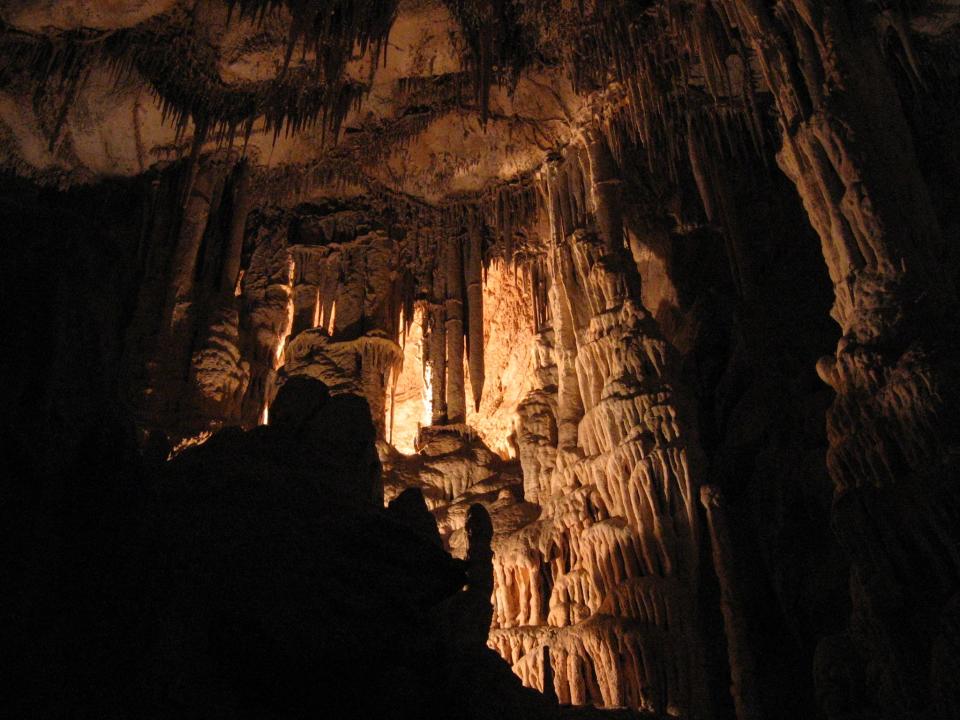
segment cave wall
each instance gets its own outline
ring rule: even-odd
[[[47,592],[43,558],[60,557],[77,527],[123,506],[115,485],[76,483],[76,469],[122,466],[136,455],[167,457],[235,425],[248,431],[268,421],[275,394],[291,377],[319,378],[336,394],[361,394],[373,412],[386,503],[413,487],[432,513],[446,550],[467,555],[469,507],[479,502],[492,517],[493,608],[489,641],[526,684],[571,705],[627,706],[663,716],[952,717],[957,710],[957,362],[956,34],[947,10],[923,4],[714,1],[656,4],[646,13],[631,4],[503,3],[494,25],[477,25],[472,3],[447,7],[437,25],[459,24],[468,59],[460,72],[406,78],[395,65],[379,81],[403,86],[394,129],[372,137],[401,136],[400,150],[371,146],[369,128],[326,95],[288,115],[272,112],[271,80],[257,80],[255,117],[221,115],[232,108],[157,79],[171,66],[149,61],[138,41],[168,27],[165,8],[146,26],[137,14],[113,42],[81,27],[47,38],[39,25],[3,37],[12,61],[3,65],[3,191],[9,253],[3,292],[17,352],[5,358],[9,455],[21,467],[15,496],[27,582],[20,606]],[[103,167],[136,177],[107,179],[86,134],[99,127],[86,110],[97,92],[133,119],[136,141]],[[338,134],[349,119],[347,140],[297,166],[299,129]],[[137,99],[149,80],[177,121],[176,134]],[[417,454],[405,457],[389,446],[394,416],[422,425],[407,434]],[[111,90],[99,64],[106,58],[138,76]],[[454,117],[418,108],[447,86]],[[31,97],[30,78],[42,71],[64,80]],[[206,7],[186,37],[220,21],[219,9]],[[540,60],[509,50],[509,39],[537,44]],[[389,37],[372,10],[365,40]],[[523,145],[505,126],[532,128],[533,142]],[[397,412],[397,383],[402,403],[424,404],[426,413]],[[546,74],[510,80],[541,61]],[[87,40],[100,56],[70,55]],[[145,164],[143,131],[157,150]],[[575,43],[563,34],[587,19]]]

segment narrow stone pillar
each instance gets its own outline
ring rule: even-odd
[[[433,302],[428,308],[429,324],[429,361],[431,400],[431,421],[433,425],[445,424],[447,419],[446,384],[446,339],[445,312],[442,300],[445,296],[446,272],[443,263],[441,245],[433,273]]]
[[[367,245],[352,244],[341,249],[339,282],[336,297],[335,326],[333,330],[334,339],[342,341],[355,339],[363,334],[363,316],[366,291],[365,263],[364,256],[368,251]]]
[[[318,314],[319,290],[319,264],[322,260],[315,256],[309,249],[299,248],[293,252],[294,266],[294,277],[292,290],[294,307],[294,312],[292,332],[294,336],[305,330],[315,327]]]
[[[590,162],[591,189],[597,224],[600,233],[609,254],[616,254],[623,245],[623,221],[620,202],[622,182],[618,176],[615,162],[604,138],[598,131],[592,130],[588,135],[586,145]]]
[[[466,268],[468,323],[468,358],[471,386],[475,410],[479,409],[485,377],[484,354],[482,267],[482,229],[478,218],[474,218],[470,226]]]
[[[578,428],[584,409],[577,372],[576,362],[577,352],[576,335],[572,318],[561,286],[554,282],[549,291],[555,341],[554,351],[557,365],[557,430],[558,450],[572,450],[578,446]]]
[[[494,587],[493,568],[493,553],[491,545],[493,537],[493,525],[489,513],[480,503],[470,505],[465,525],[468,542],[468,550],[466,560],[468,564],[467,575],[468,581],[465,593],[475,608],[469,619],[472,625],[469,629],[469,637],[480,644],[486,643],[493,615],[493,608],[491,601]]]
[[[721,592],[721,609],[724,620],[731,677],[731,691],[738,720],[762,720],[755,662],[750,642],[744,622],[745,612],[741,602],[733,565],[733,552],[724,498],[718,487],[711,485],[705,485],[700,488],[700,499],[706,513],[712,548],[713,561]]]
[[[162,398],[163,413],[171,412],[171,422],[175,422],[178,405],[184,402],[189,392],[187,384],[194,373],[191,362],[198,322],[198,292],[195,286],[200,251],[213,208],[218,206],[222,187],[223,167],[220,162],[198,161],[198,168],[183,209],[176,243],[170,267],[170,280],[165,308],[166,325],[155,361],[162,370],[160,374],[163,387],[154,389]]]
[[[562,208],[559,158],[552,158],[548,165],[547,174],[548,213],[551,238],[548,267],[551,281],[547,294],[555,341],[554,347],[557,369],[557,447],[561,450],[574,451],[578,444],[578,426],[584,410],[576,368],[577,342],[575,312],[583,313],[583,308],[570,307],[580,305],[575,297],[570,297],[574,292],[566,281],[569,267],[569,251]]]
[[[211,212],[211,204],[221,178],[219,163],[205,163],[199,168],[184,209],[171,266],[171,278],[168,305],[171,309],[170,318],[170,326],[173,330],[179,325],[192,301],[193,292],[199,252]]]
[[[464,348],[462,287],[463,270],[462,265],[461,239],[457,237],[445,241],[444,264],[446,271],[446,297],[445,301],[447,366],[447,385],[446,390],[447,418],[450,423],[463,423],[466,417],[463,358]]]
[[[229,234],[221,273],[220,288],[223,293],[232,293],[236,287],[240,270],[246,222],[250,209],[251,202],[250,191],[250,171],[248,162],[244,160],[237,165],[235,170],[233,204]]]

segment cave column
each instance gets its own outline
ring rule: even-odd
[[[319,268],[322,261],[310,248],[299,247],[292,252],[294,263],[294,278],[292,292],[294,307],[293,327],[291,332],[294,337],[303,331],[317,326],[319,319],[319,305],[320,301],[319,284]]]
[[[468,362],[473,400],[475,410],[479,411],[484,381],[484,352],[482,263],[483,229],[478,214],[474,213],[469,224],[469,228],[465,274],[467,285],[468,335]]]
[[[555,160],[547,167],[547,183],[549,203],[550,226],[552,237],[548,254],[550,285],[547,291],[555,343],[554,350],[557,369],[557,418],[558,450],[577,453],[578,443],[578,425],[584,413],[584,403],[577,367],[577,330],[589,320],[590,312],[585,305],[580,288],[573,277],[569,243],[564,235],[564,227],[561,196],[566,190],[559,182],[559,161]]]
[[[214,197],[217,193],[222,179],[222,164],[212,161],[202,162],[192,186],[183,211],[176,246],[171,265],[171,280],[168,307],[170,307],[170,328],[175,331],[185,319],[192,302],[199,253],[208,222]]]
[[[622,182],[618,174],[616,164],[603,135],[596,128],[587,132],[586,147],[589,159],[591,192],[597,225],[606,247],[608,254],[617,254],[623,243],[623,221],[621,207]]]
[[[578,445],[578,426],[584,412],[584,407],[577,370],[577,350],[576,335],[568,298],[561,285],[555,282],[548,291],[552,314],[555,343],[554,351],[557,365],[557,433],[559,450],[574,451]]]
[[[425,356],[430,382],[431,404],[431,424],[436,425],[445,424],[447,419],[446,382],[446,318],[443,300],[446,293],[446,269],[443,264],[443,240],[439,239],[436,246],[436,259],[432,273],[432,300],[425,314],[425,320],[428,330],[425,334]]]
[[[247,216],[249,215],[252,200],[250,191],[251,173],[248,160],[244,159],[237,164],[234,173],[234,188],[233,203],[228,241],[221,273],[220,288],[223,293],[233,293],[237,285],[240,272]]]
[[[352,244],[341,248],[338,286],[336,294],[336,307],[332,337],[337,340],[354,340],[363,333],[366,289],[365,255],[368,251],[366,245]]]
[[[170,281],[165,309],[166,326],[155,362],[161,369],[161,386],[154,389],[163,399],[161,414],[168,413],[175,414],[184,410],[190,402],[190,387],[195,375],[191,361],[202,309],[198,306],[203,297],[196,284],[200,252],[213,209],[218,208],[223,188],[225,165],[215,159],[198,160],[196,176],[189,185],[189,194],[183,207],[175,247],[171,261]]]
[[[450,423],[464,423],[466,418],[464,365],[463,360],[464,347],[462,285],[463,271],[461,243],[461,236],[456,236],[445,239],[444,244],[443,263],[446,270],[446,295],[444,303],[446,319],[447,386],[446,391],[447,418]]]

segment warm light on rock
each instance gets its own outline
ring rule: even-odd
[[[4,516],[8,616],[3,653],[13,671],[3,718],[275,718],[737,720],[957,720],[960,710],[960,9],[957,0],[9,0],[0,4],[0,183]]]

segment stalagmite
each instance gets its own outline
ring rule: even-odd
[[[447,419],[451,423],[463,423],[466,417],[463,352],[464,348],[463,317],[463,279],[462,240],[460,236],[446,238],[444,243],[443,264],[446,270],[446,295],[444,299],[446,347],[446,367],[447,373],[446,396]]]
[[[483,319],[482,258],[482,237],[478,219],[474,218],[469,224],[465,275],[467,287],[468,333],[468,358],[471,388],[473,396],[474,408],[479,411],[484,382],[484,342]]]

